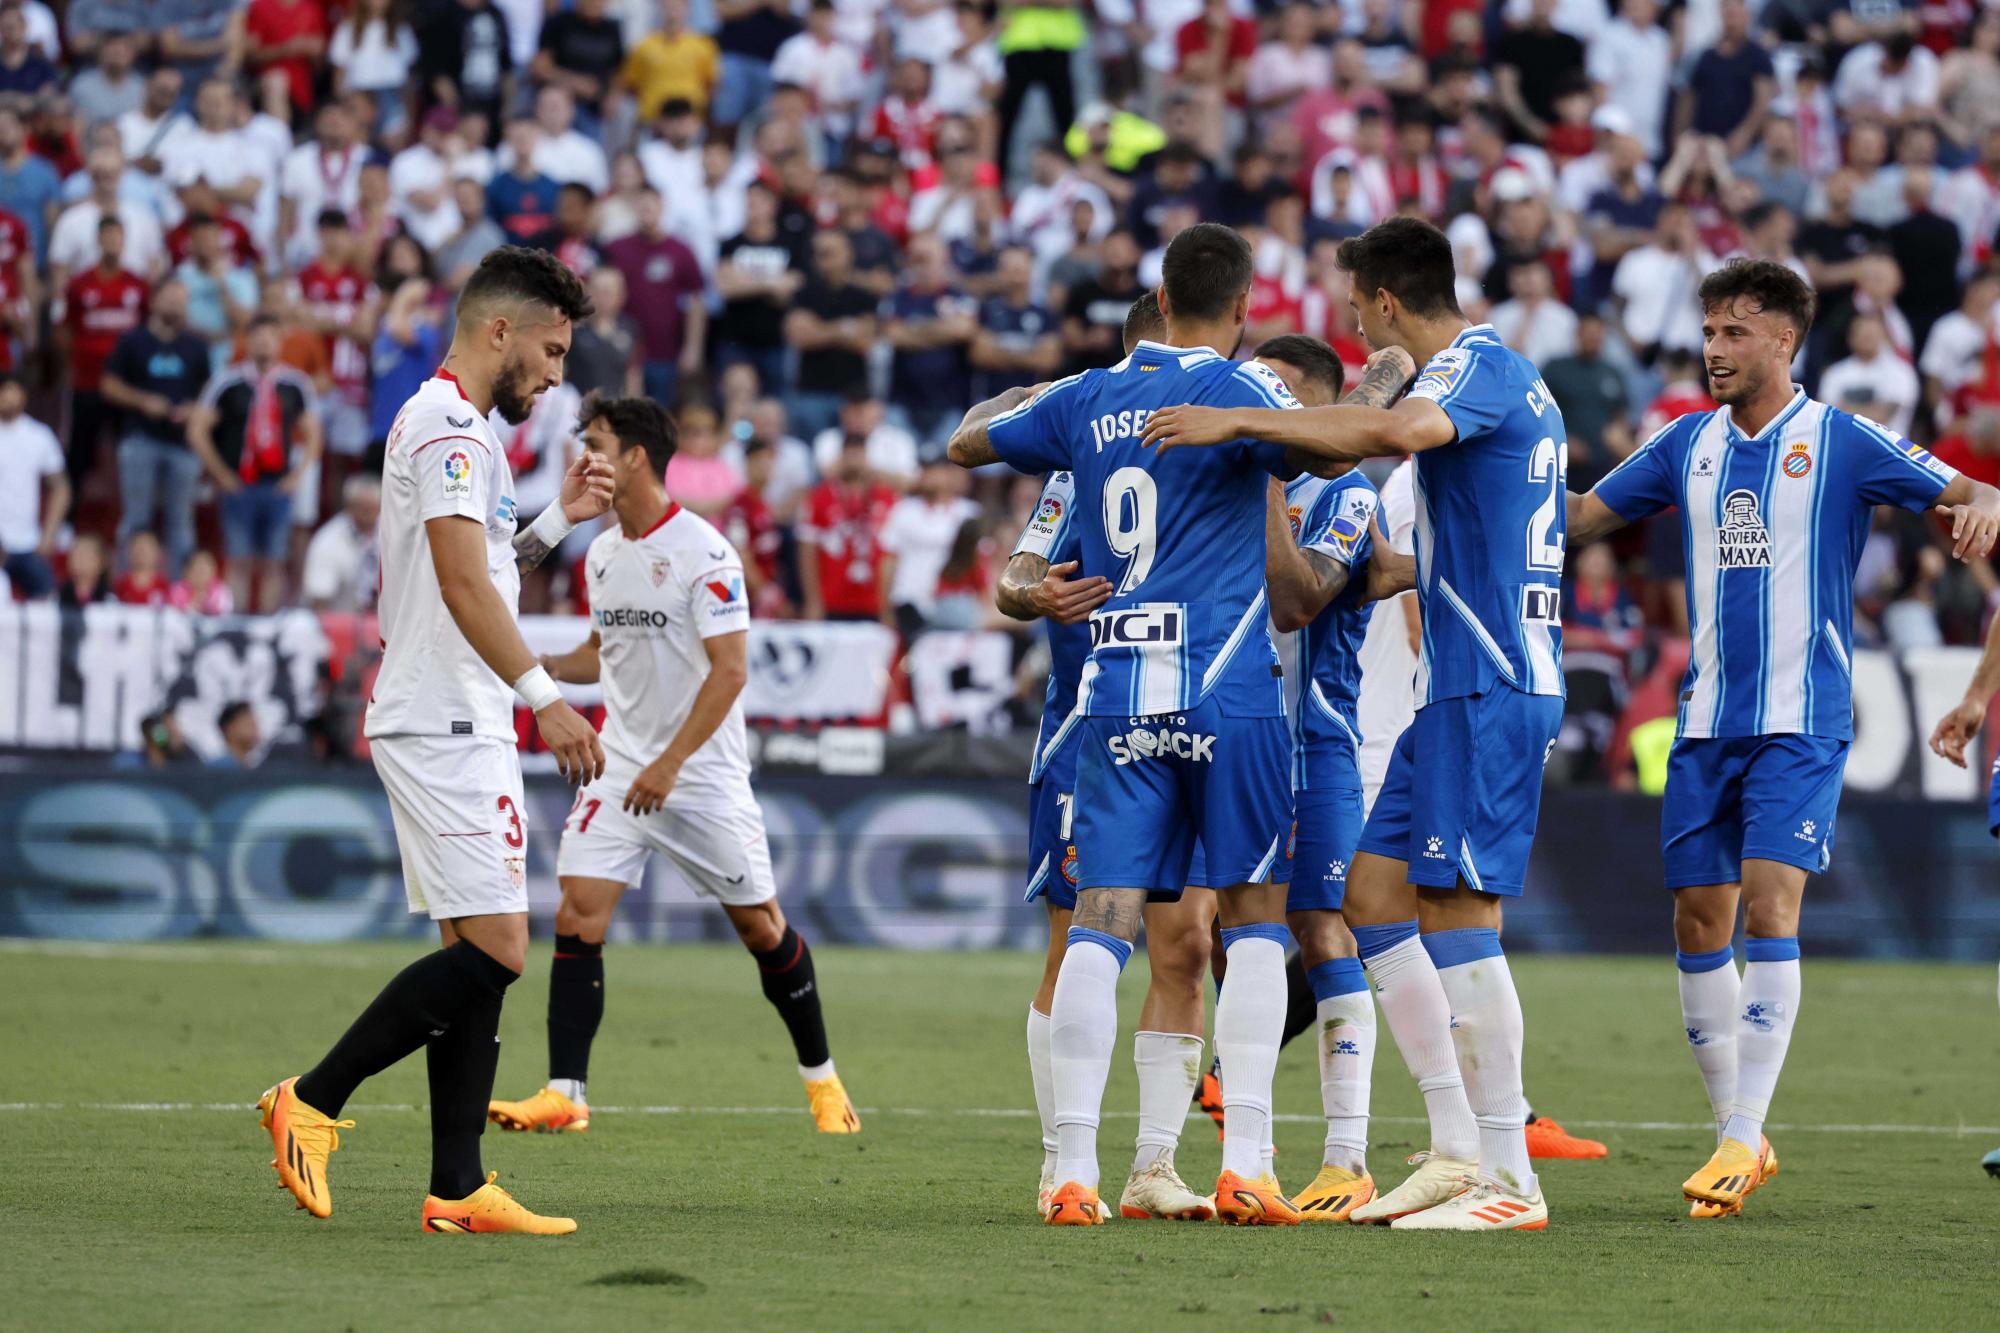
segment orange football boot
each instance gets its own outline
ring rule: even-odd
[[[1109,1219],[1096,1190],[1072,1181],[1064,1184],[1050,1195],[1044,1211],[1044,1222],[1050,1226],[1088,1226],[1103,1225]]]
[[[1608,1156],[1608,1148],[1604,1143],[1570,1135],[1560,1124],[1546,1117],[1538,1117],[1525,1124],[1525,1135],[1529,1157],[1537,1159],[1571,1159],[1588,1160],[1601,1159]]]
[[[427,1195],[422,1208],[422,1227],[425,1232],[452,1234],[494,1234],[563,1235],[575,1232],[578,1226],[572,1218],[540,1216],[521,1205],[507,1192],[496,1185],[497,1172],[489,1172],[485,1184],[464,1199],[450,1201]]]
[[[1217,1219],[1225,1225],[1293,1226],[1302,1223],[1301,1213],[1282,1193],[1276,1179],[1268,1174],[1249,1181],[1234,1172],[1224,1170],[1219,1177],[1214,1195]]]
[[[258,1101],[262,1126],[271,1133],[275,1155],[271,1164],[277,1171],[281,1185],[292,1193],[298,1207],[321,1219],[331,1216],[332,1205],[327,1176],[327,1159],[339,1146],[338,1130],[355,1126],[353,1119],[335,1120],[300,1100],[294,1090],[295,1076],[266,1091]]]

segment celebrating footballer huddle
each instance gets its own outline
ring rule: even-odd
[[[1457,1232],[1544,1229],[1553,1211],[1533,1160],[1604,1153],[1530,1113],[1522,1072],[1527,1029],[1502,943],[1503,903],[1525,891],[1543,774],[1563,716],[1561,585],[1566,548],[1673,506],[1684,514],[1690,654],[1661,828],[1684,1027],[1716,1119],[1716,1150],[1680,1187],[1695,1217],[1729,1217],[1778,1170],[1764,1127],[1801,1002],[1798,923],[1806,877],[1829,863],[1851,724],[1852,581],[1874,505],[1947,511],[1959,558],[1984,558],[2000,532],[2000,495],[1869,422],[1805,398],[1788,371],[1813,317],[1813,292],[1780,264],[1736,260],[1700,284],[1707,376],[1720,409],[1674,421],[1584,496],[1567,492],[1563,417],[1531,363],[1459,314],[1450,244],[1429,224],[1398,217],[1342,245],[1358,326],[1376,352],[1351,392],[1331,348],[1307,336],[1274,337],[1238,361],[1252,277],[1250,246],[1231,228],[1199,223],[1166,247],[1161,287],[1132,307],[1122,362],[973,406],[949,442],[952,461],[1047,476],[1040,503],[997,589],[1002,612],[1048,622],[1052,664],[1032,768],[1028,897],[1045,904],[1050,947],[1026,1026],[1043,1153],[1037,1212],[1051,1226],[1098,1226],[1112,1217],[1097,1141],[1118,1028],[1117,983],[1144,930],[1151,980],[1134,1039],[1139,1131],[1119,1215],[1254,1225],[1349,1222]],[[793,1045],[812,1124],[834,1134],[862,1127],[832,1061],[810,949],[779,909],[765,829],[752,790],[741,705],[749,616],[738,552],[664,489],[675,427],[648,399],[586,400],[581,454],[546,513],[516,518],[509,464],[489,414],[518,423],[559,379],[573,328],[592,308],[579,281],[550,255],[507,246],[488,255],[464,289],[446,362],[403,408],[387,443],[382,521],[382,665],[365,728],[392,809],[411,909],[437,921],[440,946],[394,976],[317,1063],[262,1098],[280,1183],[316,1218],[333,1211],[327,1168],[358,1085],[422,1048],[428,1061],[433,1151],[421,1226],[436,1233],[570,1233],[576,1222],[533,1212],[498,1187],[480,1156],[484,1128],[588,1130],[589,1053],[605,1011],[605,939],[617,903],[657,851],[729,916]],[[513,718],[521,699],[578,795],[561,832],[544,1087],[523,1101],[494,1100],[502,1001],[529,962],[525,813]],[[518,574],[609,513],[585,560],[593,629],[571,652],[537,659],[517,626]],[[1366,1157],[1377,1005],[1429,1115],[1429,1142],[1400,1179],[1377,1184]],[[1314,1032],[1326,1131],[1324,1156],[1288,1190],[1274,1170],[1272,1077],[1284,1042]],[[1173,1158],[1192,1100],[1218,1118],[1223,1166],[1211,1190],[1184,1182]],[[608,711],[602,737],[563,700],[557,682],[602,682]],[[1354,465],[1401,458],[1380,492]],[[1213,1064],[1202,1063],[1209,984],[1216,985]]]

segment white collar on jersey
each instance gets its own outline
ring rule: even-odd
[[[1134,354],[1143,351],[1149,351],[1157,355],[1173,358],[1181,358],[1192,356],[1212,357],[1220,359],[1221,355],[1216,349],[1206,346],[1191,348],[1178,347],[1153,340],[1142,339],[1134,346]]]
[[[1457,334],[1448,346],[1453,347],[1462,347],[1476,341],[1497,343],[1501,341],[1490,322],[1468,326]]]
[[[1734,422],[1732,408],[1725,406],[1719,409],[1719,414],[1725,426],[1728,438],[1733,441],[1761,442],[1775,437],[1777,432],[1798,413],[1808,400],[1803,387],[1795,384],[1793,396],[1786,406],[1753,436],[1746,436]]]

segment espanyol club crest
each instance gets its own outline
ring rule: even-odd
[[[1781,469],[1786,476],[1795,479],[1803,478],[1811,472],[1812,460],[1804,441],[1795,443],[1792,451],[1782,460]]]
[[[650,579],[655,588],[662,586],[669,570],[669,562],[665,560],[654,560],[650,566]]]
[[[1289,505],[1287,512],[1290,531],[1295,542],[1300,535],[1302,522],[1302,507],[1298,505]]]
[[[1075,846],[1069,846],[1066,850],[1064,857],[1060,864],[1060,870],[1066,881],[1073,885],[1077,882],[1077,855]]]

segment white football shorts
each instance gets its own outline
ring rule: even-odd
[[[369,747],[390,802],[411,913],[427,913],[434,920],[526,911],[526,812],[518,751],[514,743],[488,738],[403,735],[375,738]]]
[[[745,784],[739,799],[721,799],[709,791],[685,792],[677,786],[664,808],[647,815],[629,814],[622,805],[637,771],[620,764],[581,791],[565,822],[557,859],[558,877],[599,879],[635,886],[641,882],[648,856],[656,852],[671,860],[697,892],[731,906],[754,906],[776,898],[775,882],[762,812]]]

